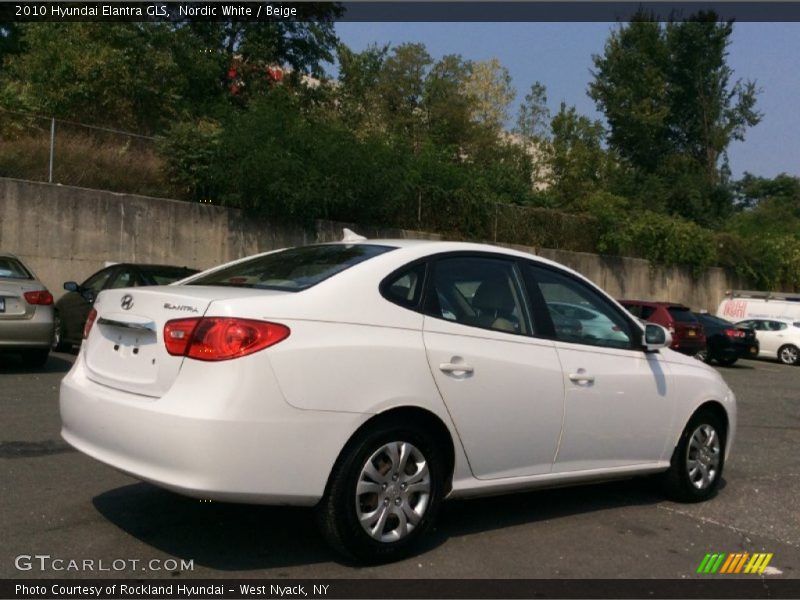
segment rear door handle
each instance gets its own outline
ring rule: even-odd
[[[595,379],[593,375],[588,375],[584,370],[580,370],[576,373],[572,373],[568,376],[570,380],[575,383],[594,383]]]
[[[439,368],[442,372],[447,373],[453,374],[458,373],[470,374],[474,372],[474,368],[472,366],[465,363],[440,363]]]

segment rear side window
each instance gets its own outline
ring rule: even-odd
[[[385,281],[380,288],[385,298],[395,303],[408,308],[416,307],[419,303],[423,288],[426,265],[422,263],[409,268],[398,275],[395,275]]]
[[[693,323],[697,323],[697,320],[694,315],[689,309],[684,307],[670,306],[667,310],[676,322]]]
[[[657,308],[650,306],[642,306],[639,317],[645,320],[650,318],[653,314]]]
[[[300,247],[280,251],[257,257],[220,269],[191,281],[188,285],[194,285],[269,289],[295,292],[307,289],[353,266],[394,249],[392,247],[368,244],[332,244]]]
[[[529,335],[531,331],[530,320],[527,313],[521,284],[513,262],[505,260],[479,257],[457,257],[437,260],[434,264],[431,295],[426,300],[426,310],[431,316],[473,327],[498,331],[505,333]]]
[[[27,270],[18,260],[10,257],[0,257],[0,278],[30,279],[34,278]]]

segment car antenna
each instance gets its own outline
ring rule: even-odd
[[[364,241],[369,238],[360,235],[348,228],[343,228],[343,233],[342,242],[353,242]]]

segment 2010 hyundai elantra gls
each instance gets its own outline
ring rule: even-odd
[[[715,494],[734,435],[737,411],[734,395],[714,369],[669,349],[669,332],[654,323],[641,327],[628,312],[590,281],[561,265],[521,252],[478,244],[364,239],[273,251],[223,265],[169,286],[102,291],[85,327],[85,343],[61,387],[60,401],[64,439],[80,451],[137,478],[194,497],[224,501],[314,506],[325,537],[340,551],[364,561],[386,561],[406,554],[431,525],[443,500],[658,473],[671,497],[685,501],[705,500]],[[614,327],[589,329],[562,316],[550,306],[566,303],[603,315]]]

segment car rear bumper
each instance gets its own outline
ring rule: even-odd
[[[53,311],[52,306],[37,306],[33,317],[26,319],[18,319],[0,318],[0,349],[7,348],[45,348],[50,347],[53,337]]]
[[[87,378],[81,354],[69,374],[62,381],[60,399],[63,438],[81,452],[137,478],[186,495],[213,500],[267,504],[313,505],[322,497],[331,468],[349,437],[370,416],[353,413],[299,410],[288,405],[283,399],[267,364],[258,369],[220,368],[219,364],[187,360],[170,391],[159,399],[143,397],[95,383]],[[255,355],[237,360],[243,363],[254,359]]]

